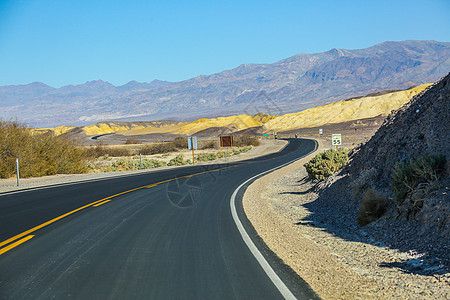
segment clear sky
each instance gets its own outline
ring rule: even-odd
[[[272,63],[299,53],[314,53],[326,51],[332,48],[358,49],[365,48],[384,41],[400,41],[410,39],[450,42],[450,0],[405,0],[303,1],[260,1],[179,1],[163,0],[157,1],[117,0],[0,0],[0,85],[23,84],[40,81],[55,87],[100,79],[110,82],[115,85],[121,85],[131,80],[146,82],[156,79],[172,81],[181,81],[195,76],[216,73],[246,63]]]

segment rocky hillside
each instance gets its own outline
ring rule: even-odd
[[[395,163],[402,161],[408,161],[425,153],[436,154],[443,154],[450,160],[450,137],[449,133],[450,125],[450,73],[438,82],[428,88],[396,111],[390,114],[377,132],[354,156],[348,170],[352,176],[356,176],[364,170],[375,168],[377,172],[377,182],[386,183],[390,181],[390,175]]]
[[[132,82],[120,87],[100,80],[88,82],[81,85],[70,85],[57,89],[38,83],[22,86],[8,86],[0,87],[0,118],[17,118],[34,126],[84,125],[106,120],[120,120],[124,121],[165,119],[190,120],[205,117],[229,116],[243,113],[251,115],[261,112],[276,115],[299,111],[340,100],[383,90],[404,89],[411,86],[435,81],[447,73],[450,67],[450,43],[431,41],[405,41],[403,42],[386,42],[364,49],[357,50],[335,49],[326,52],[313,54],[299,54],[272,64],[245,64],[233,69],[210,75],[203,75],[180,82],[170,83],[157,81],[147,84]]]
[[[339,174],[330,178],[326,185],[332,185],[321,192],[334,200],[328,204],[333,214],[337,214],[340,220],[345,220],[349,224],[356,224],[356,215],[369,225],[363,226],[363,232],[367,239],[377,240],[382,244],[411,253],[411,257],[418,258],[397,266],[409,272],[424,274],[449,274],[450,268],[450,216],[449,177],[450,139],[449,135],[450,121],[450,73],[435,84],[416,96],[412,100],[390,115],[372,138],[352,154],[351,163]],[[434,160],[425,160],[427,154],[434,156]],[[397,174],[396,180],[392,177],[393,173]],[[379,219],[378,212],[383,215]]]

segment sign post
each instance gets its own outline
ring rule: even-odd
[[[17,180],[17,185],[19,188],[20,184],[20,180],[19,169],[19,161],[17,157],[16,159],[16,164]]]
[[[342,144],[342,139],[341,134],[332,134],[332,145],[335,146],[336,146],[336,151],[339,145],[340,147]]]
[[[195,158],[194,149],[198,149],[197,138],[196,136],[191,136],[193,137],[188,137],[188,149],[191,149],[192,151],[192,156],[193,160],[192,161],[193,165],[195,165]]]
[[[222,153],[224,147],[231,147],[231,151],[234,151],[232,150],[233,140],[233,136],[221,136],[220,138],[220,142],[222,149]],[[226,154],[224,154],[225,156],[225,162],[226,160]]]

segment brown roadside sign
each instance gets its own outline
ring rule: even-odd
[[[232,136],[221,136],[220,139],[221,147],[230,147],[232,146],[233,138]]]

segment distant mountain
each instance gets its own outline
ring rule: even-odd
[[[233,69],[210,75],[204,75],[180,82],[172,83],[157,81],[149,83],[130,82],[118,88],[102,80],[88,82],[81,85],[64,87],[45,91],[44,85],[40,84],[39,91],[33,91],[29,85],[0,87],[0,118],[17,118],[35,126],[78,125],[106,120],[153,120],[169,118],[179,120],[192,119],[198,117],[213,117],[244,113],[252,115],[261,112],[277,115],[299,111],[316,106],[383,90],[404,89],[414,85],[437,81],[450,70],[450,43],[431,41],[406,41],[402,42],[386,42],[364,49],[355,50],[335,49],[326,52],[314,54],[299,54],[272,64],[245,64]]]

